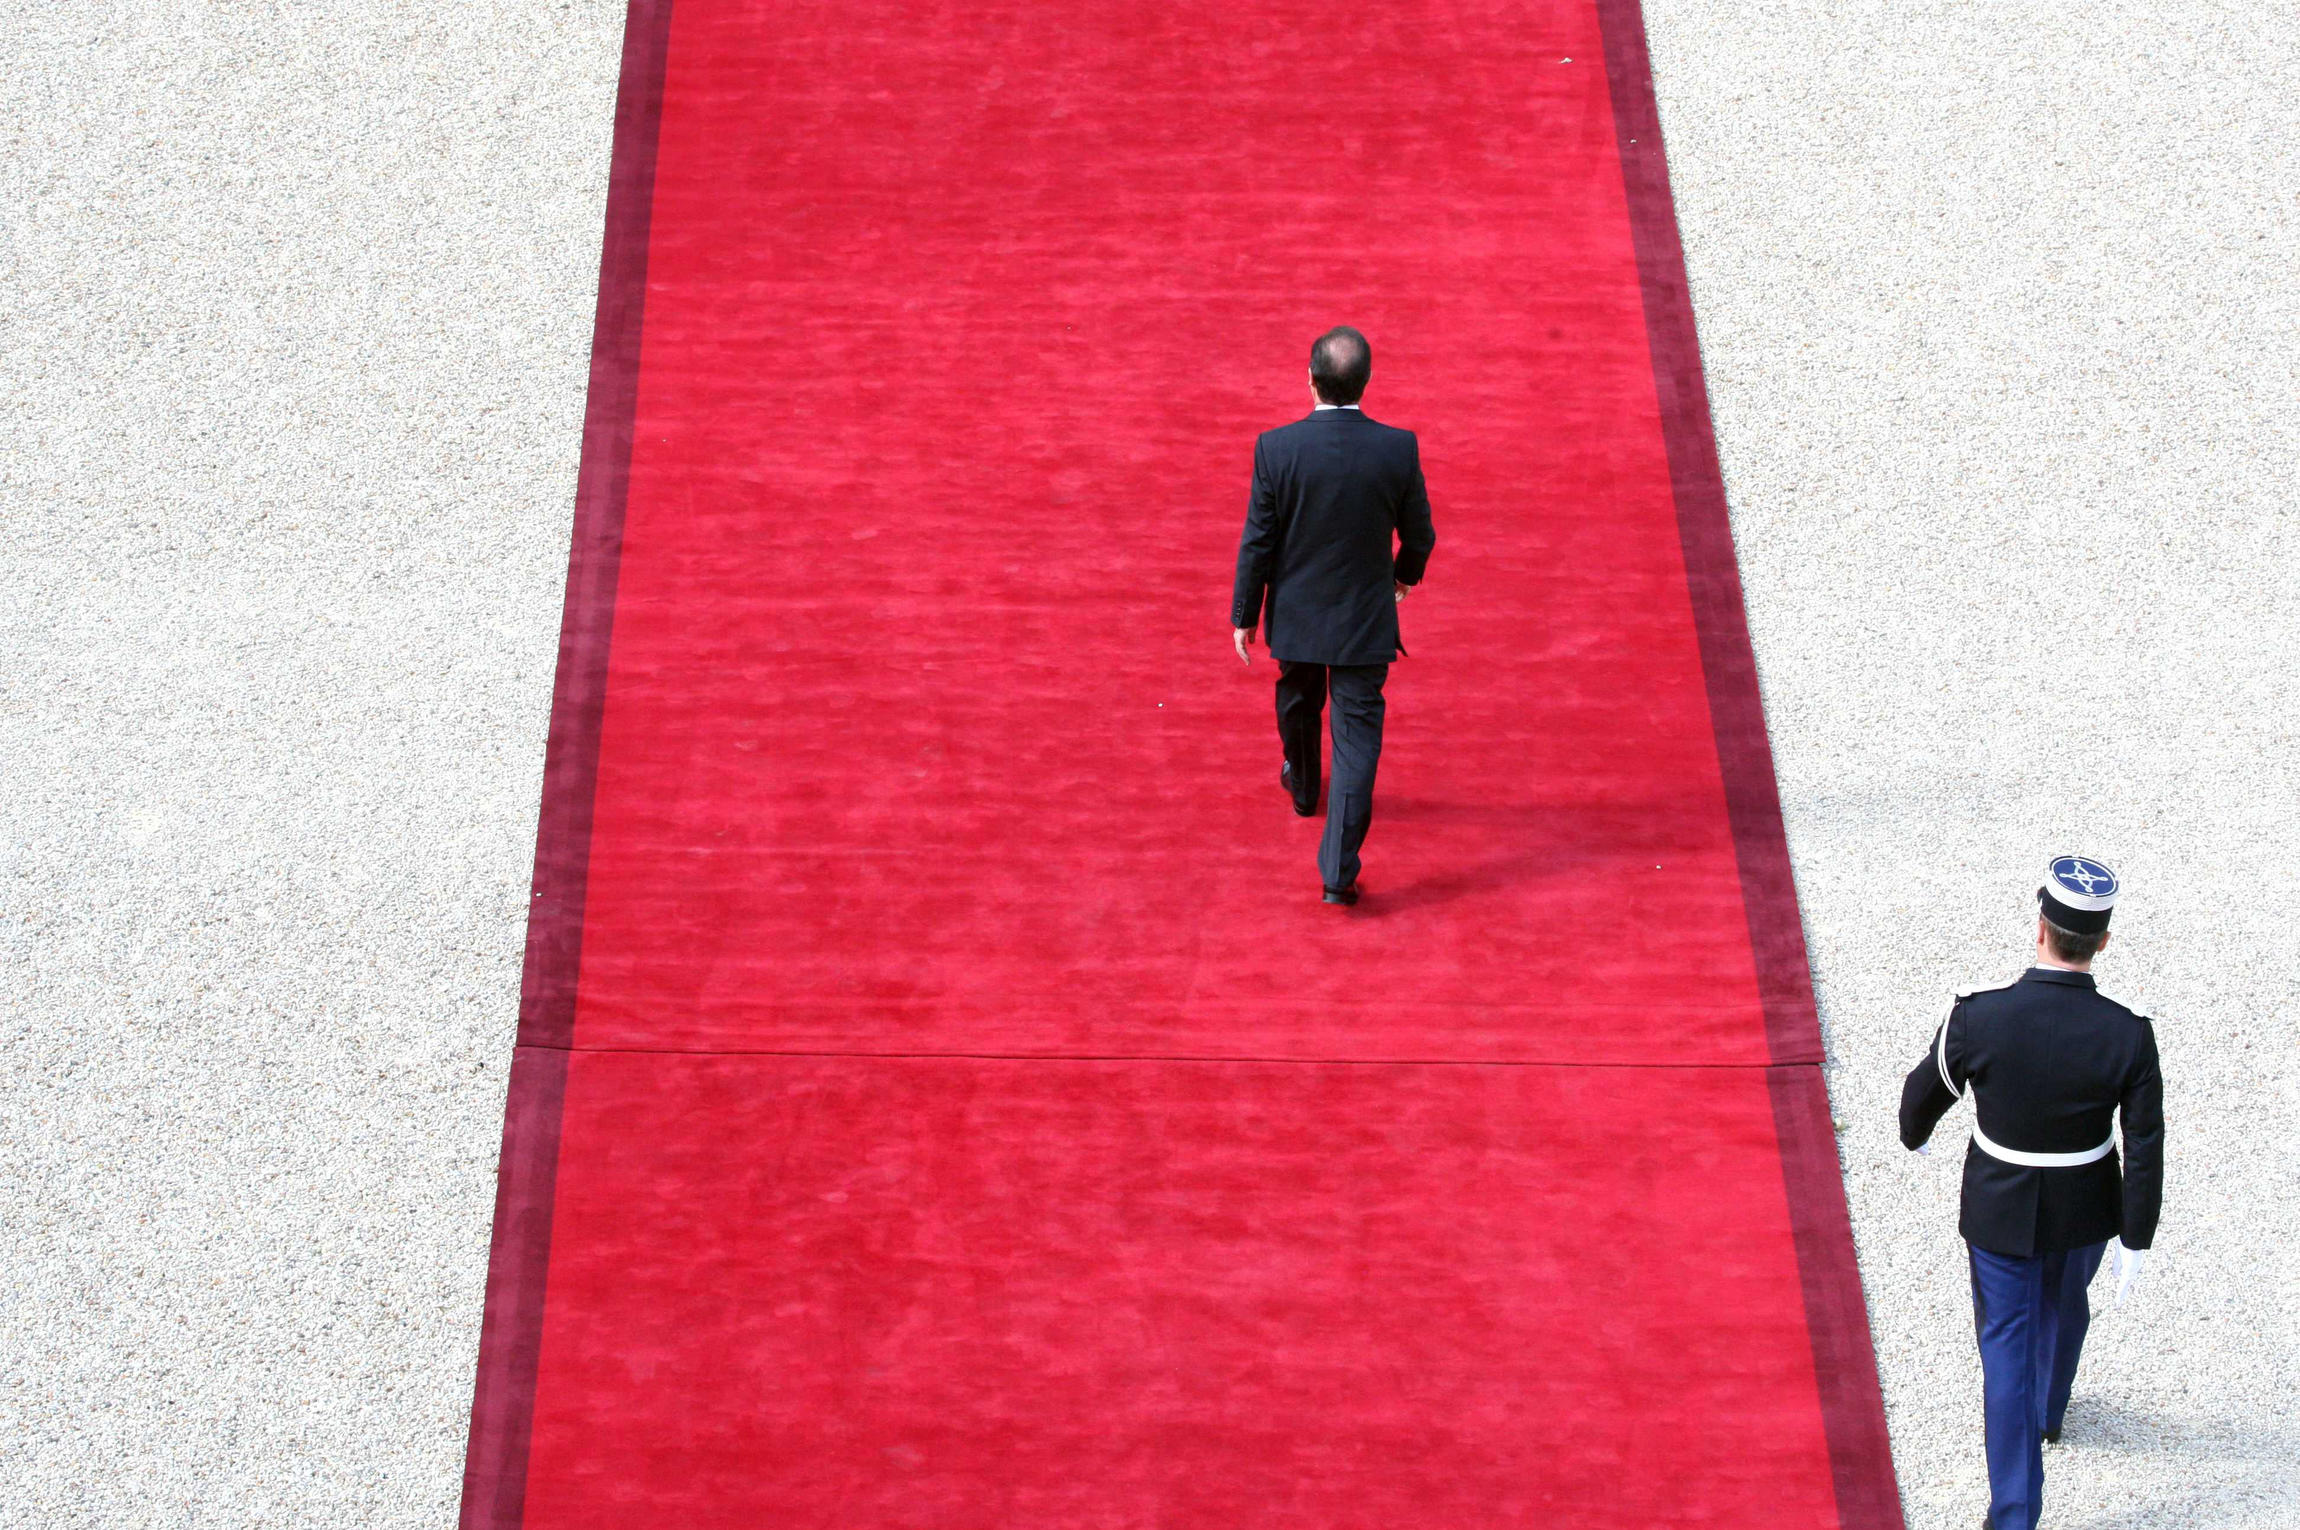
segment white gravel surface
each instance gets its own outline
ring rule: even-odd
[[[589,340],[621,8],[609,3],[170,4],[31,4],[0,11],[0,507],[7,559],[0,608],[0,1300],[0,1525],[34,1527],[449,1526],[459,1490]]]
[[[10,576],[0,586],[0,1027],[0,1526],[450,1525],[458,1490],[580,416],[621,15],[617,3],[90,4],[0,16],[0,499]],[[2058,848],[2101,854],[2131,882],[2103,985],[2159,1017],[2170,1092],[2170,1189],[2157,1261],[2134,1305],[2103,1317],[2049,1486],[2051,1527],[2300,1527],[2300,1349],[2293,922],[2300,816],[2290,671],[2300,652],[2295,270],[2300,24],[2272,8],[1649,0],[1658,81],[1821,999],[1856,1220],[1912,1530],[1966,1530],[1982,1503],[1977,1380],[1954,1216],[1955,1154],[1913,1160],[1893,1140],[1893,1097],[1951,988],[2016,972],[2037,866]]]
[[[2105,991],[2156,1017],[2167,1084],[2167,1194],[2158,1247],[2139,1295],[2097,1321],[2063,1445],[2048,1455],[2048,1527],[2300,1528],[2300,1027],[2294,926],[2300,909],[2300,504],[2300,19],[2254,5],[1921,1],[1792,7],[1752,0],[1648,0],[1659,97],[1831,1065],[1830,1080],[1905,1501],[1913,1530],[1970,1530],[1986,1503],[1978,1372],[1955,1208],[1966,1107],[1919,1160],[1897,1144],[1897,1089],[1958,987],[2009,980],[2025,964],[2035,888],[2048,855],[2076,849],[2105,858],[2129,884],[2097,973]]]

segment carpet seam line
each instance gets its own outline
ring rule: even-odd
[[[1794,1067],[1824,1068],[1822,1059],[1743,1062],[1638,1062],[1362,1057],[1231,1056],[1198,1054],[1066,1054],[944,1051],[899,1052],[801,1049],[706,1049],[566,1046],[554,1043],[522,1042],[520,1049],[564,1052],[570,1055],[696,1057],[766,1057],[870,1060],[947,1060],[1032,1062],[1250,1064],[1261,1065],[1522,1068],[1707,1071],[1758,1071]]]

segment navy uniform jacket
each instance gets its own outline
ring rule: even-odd
[[[1256,443],[1248,514],[1239,547],[1231,623],[1238,629],[1255,628],[1267,604],[1265,638],[1274,659],[1347,666],[1389,664],[1400,647],[1394,582],[1413,585],[1422,579],[1435,539],[1416,438],[1412,432],[1380,424],[1353,408],[1333,408],[1260,435]]]
[[[2159,1216],[2163,1127],[2161,1078],[2152,1022],[2098,993],[2090,974],[2037,967],[2009,986],[1959,996],[1926,1056],[1906,1078],[1900,1110],[1901,1139],[1911,1150],[1925,1143],[1946,1110],[1971,1087],[1979,1133],[2002,1148],[2029,1154],[2079,1154],[2111,1139],[2111,1118],[2120,1114],[2125,1157],[2121,1172],[2115,1151],[2083,1167],[2028,1167],[1992,1156],[1977,1139],[1967,1146],[1959,1232],[1975,1246],[2006,1256],[2023,1257],[2082,1247],[2119,1237],[2128,1249],[2149,1248]]]

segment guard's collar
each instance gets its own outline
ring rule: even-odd
[[[2021,981],[2031,981],[2053,983],[2092,989],[2097,986],[2091,973],[2039,966],[2033,966],[2023,974]]]

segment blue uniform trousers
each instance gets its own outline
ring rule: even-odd
[[[2023,1258],[2004,1256],[1968,1244],[1977,1336],[1983,1365],[1986,1452],[1992,1499],[1989,1518],[1990,1530],[2036,1530],[2042,1503],[2042,1434],[2062,1426],[2090,1317],[2087,1289],[2103,1257],[2105,1242],[2071,1250]]]

